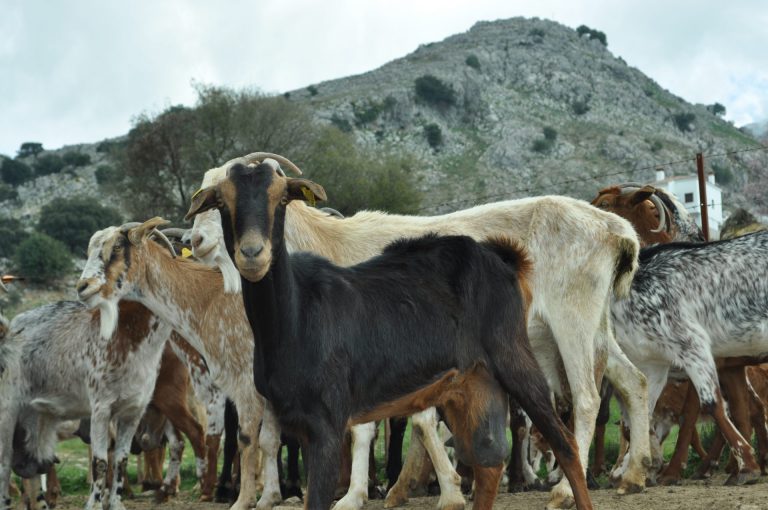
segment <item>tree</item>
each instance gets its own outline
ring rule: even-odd
[[[72,151],[64,154],[62,159],[65,165],[70,165],[75,167],[79,167],[89,165],[91,161],[90,155],[83,153]]]
[[[123,221],[117,210],[101,205],[93,199],[88,197],[65,198],[54,199],[42,208],[37,228],[41,232],[64,243],[74,255],[85,255],[90,237],[96,231],[112,225],[120,225]]]
[[[433,75],[423,75],[414,81],[416,96],[425,102],[436,106],[447,107],[456,103],[456,93],[452,88]]]
[[[38,153],[44,151],[42,143],[34,142],[25,142],[21,144],[20,148],[17,152],[17,157],[22,158],[30,156],[36,157]]]
[[[707,106],[707,110],[714,114],[714,115],[723,116],[726,114],[726,107],[721,104],[716,102],[716,103]]]
[[[418,165],[413,157],[406,155],[372,153],[358,148],[351,137],[335,128],[330,127],[323,129],[312,150],[305,169],[308,177],[324,186],[328,194],[328,206],[336,209],[346,216],[363,209],[377,209],[396,213],[407,214],[417,212],[421,199],[414,172]]]
[[[61,157],[54,154],[47,154],[49,155],[42,156],[38,158],[34,165],[36,175],[41,176],[60,172],[64,168],[65,164]]]
[[[67,275],[73,268],[71,256],[64,244],[44,234],[35,232],[19,244],[14,253],[14,263],[21,276],[25,277],[31,281],[42,283],[58,279]]]
[[[0,218],[0,246],[0,257],[9,257],[13,256],[15,250],[18,245],[28,237],[28,235],[25,231],[22,224],[18,219],[10,218]]]
[[[19,160],[9,159],[5,159],[2,163],[2,167],[0,167],[0,173],[4,182],[13,186],[17,186],[33,178],[33,172],[31,168],[23,162]]]
[[[171,107],[156,115],[144,114],[137,118],[124,146],[118,152],[116,172],[124,177],[119,187],[131,190],[131,194],[121,193],[124,207],[134,218],[146,218],[157,215],[177,221],[182,219],[188,207],[191,195],[199,186],[205,171],[221,165],[228,160],[251,152],[262,151],[284,154],[299,163],[313,142],[318,128],[307,111],[301,106],[282,97],[270,97],[248,90],[238,92],[231,89],[197,85],[198,100],[195,108]]]

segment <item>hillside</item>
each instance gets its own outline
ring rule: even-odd
[[[652,181],[655,165],[690,158],[698,151],[711,154],[755,147],[755,139],[708,111],[705,105],[692,105],[662,89],[656,82],[611,53],[601,42],[550,20],[517,18],[476,24],[468,31],[428,45],[368,73],[325,82],[284,94],[288,99],[310,105],[319,120],[352,132],[365,145],[392,151],[409,150],[423,161],[424,214],[461,208],[473,203],[556,192],[590,199],[602,185],[622,181]],[[107,205],[118,205],[116,199],[102,194],[93,175],[100,164],[114,164],[97,143],[59,149],[58,154],[74,149],[92,156],[88,166],[38,178],[17,187],[18,198],[0,202],[0,215],[19,218],[33,226],[41,206],[56,197],[85,194]],[[745,205],[741,191],[748,179],[747,168],[767,168],[768,157],[763,150],[707,159],[708,168],[734,177],[726,187],[728,204]],[[454,100],[435,105],[416,95],[415,80],[431,74],[454,92]],[[667,174],[685,174],[694,171],[693,163],[668,166]]]
[[[666,91],[640,71],[628,65],[597,40],[549,20],[516,18],[508,20],[476,23],[469,31],[421,47],[412,53],[368,73],[321,83],[288,93],[291,99],[309,102],[319,118],[353,130],[361,141],[395,150],[405,148],[420,155],[425,163],[426,213],[460,208],[476,202],[557,192],[590,199],[601,185],[623,181],[653,181],[655,165],[693,157],[697,151],[713,154],[755,147],[755,139],[707,110],[706,105],[692,105]],[[708,169],[736,176],[727,188],[727,200],[744,204],[740,191],[747,178],[746,169],[751,166],[767,167],[768,157],[761,151],[707,159]],[[455,105],[434,106],[417,97],[415,80],[431,74],[455,91]],[[428,142],[424,127],[432,124],[438,126],[444,142],[433,149]],[[693,163],[667,167],[668,175],[694,173]],[[544,141],[544,128],[557,136],[549,149]]]

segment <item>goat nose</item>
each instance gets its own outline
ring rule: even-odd
[[[197,248],[202,244],[203,240],[203,236],[198,233],[194,233],[196,234],[193,234],[190,241],[193,248]]]
[[[240,248],[241,254],[247,258],[254,258],[258,256],[263,250],[263,244],[258,246],[244,246]]]

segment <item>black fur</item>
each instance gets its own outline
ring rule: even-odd
[[[454,368],[464,372],[479,364],[495,379],[496,388],[489,397],[493,404],[479,424],[494,441],[456,447],[461,459],[470,465],[501,466],[508,450],[504,429],[506,402],[501,389],[517,399],[554,448],[569,459],[574,456],[549,400],[549,389],[528,342],[523,298],[518,282],[518,266],[523,258],[517,250],[500,243],[478,243],[465,236],[438,237],[433,235],[393,243],[380,256],[350,268],[341,268],[318,256],[302,252],[289,257],[282,240],[285,205],[276,205],[273,225],[266,225],[266,193],[274,174],[264,164],[255,169],[237,165],[231,168],[228,177],[237,187],[236,222],[223,220],[225,239],[239,239],[250,227],[272,235],[272,269],[257,283],[243,279],[243,297],[247,316],[254,334],[254,380],[260,393],[270,400],[282,428],[302,439],[310,481],[308,509],[329,508],[338,474],[339,449],[348,419],[424,387]]]

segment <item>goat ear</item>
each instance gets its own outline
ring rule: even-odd
[[[634,192],[631,197],[631,202],[633,205],[637,205],[648,199],[651,196],[655,194],[656,190],[653,186],[647,185]]]
[[[325,201],[327,198],[324,188],[320,185],[312,181],[301,178],[290,178],[288,181],[288,196],[289,200],[303,200],[310,203],[311,206],[317,201]]]
[[[188,221],[194,218],[196,215],[211,209],[219,207],[220,203],[219,199],[218,190],[214,185],[210,187],[198,190],[193,196],[191,205],[184,219]]]
[[[128,238],[131,243],[135,245],[139,244],[152,233],[155,228],[171,223],[169,221],[159,217],[155,217],[146,221],[140,225],[129,230],[128,233]]]

